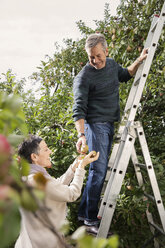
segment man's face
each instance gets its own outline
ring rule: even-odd
[[[106,63],[106,56],[108,56],[108,49],[105,50],[107,51],[104,51],[102,46],[101,43],[98,43],[96,46],[90,49],[89,48],[87,52],[90,64],[92,66],[97,69],[101,69],[105,67]]]
[[[38,154],[35,154],[35,161],[34,159],[35,164],[37,164],[43,167],[48,167],[49,169],[52,165],[51,166],[50,156],[51,152],[52,154],[51,150],[50,150],[45,142],[45,141],[42,140],[39,145],[38,148]]]

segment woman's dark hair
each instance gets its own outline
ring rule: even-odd
[[[32,153],[38,154],[39,149],[39,145],[42,140],[43,139],[39,137],[34,135],[30,135],[28,139],[25,140],[19,145],[18,150],[18,155],[23,158],[27,160],[30,163],[32,163],[31,156]]]

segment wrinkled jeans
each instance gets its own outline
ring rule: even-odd
[[[102,122],[104,123],[99,123],[85,124],[85,134],[87,141],[88,146],[89,148],[89,152],[93,150],[97,152],[99,151],[100,155],[98,160],[90,164],[89,173],[86,185],[84,189],[84,190],[79,208],[78,215],[79,219],[88,221],[89,222],[98,222],[97,216],[98,212],[98,205],[100,200],[100,196],[107,170],[109,156],[112,143],[113,139],[114,129],[114,124],[109,122]]]

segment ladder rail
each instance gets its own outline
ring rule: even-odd
[[[107,201],[109,190],[111,188],[115,175],[118,165],[121,155],[123,151],[123,149],[128,132],[129,128],[131,124],[131,122],[127,122],[127,124],[124,128],[124,130],[121,137],[120,142],[120,143],[115,145],[113,151],[111,155],[110,162],[109,162],[112,167],[111,168],[110,176],[108,182],[107,186],[104,193],[103,199],[102,199],[98,215],[98,218],[101,219],[104,210],[105,204],[106,200]]]
[[[135,117],[143,91],[148,74],[150,69],[153,58],[156,50],[161,33],[165,20],[165,3],[164,3],[159,19],[154,32],[151,44],[149,48],[149,52],[144,64],[144,66],[142,72],[142,76],[139,83],[140,87],[137,88],[136,96],[132,104],[128,118],[128,120],[132,121],[133,119],[134,121]]]
[[[136,73],[133,84],[130,91],[126,104],[124,111],[124,113],[128,113],[127,112],[131,107],[133,103],[138,86],[139,87],[138,85],[140,84],[139,80],[140,82],[140,77],[141,77],[144,66],[145,63],[142,63],[139,67]],[[156,16],[154,16],[154,17],[151,24],[150,29],[147,36],[145,43],[144,48],[146,48],[150,47],[153,35],[152,31],[153,27],[158,21],[158,17]]]
[[[136,82],[140,80],[140,76],[141,76],[144,65],[145,64],[141,65],[140,65],[137,72],[136,73],[133,85],[132,84],[131,90],[128,97],[124,112],[128,112],[126,111],[131,108],[128,106],[133,103],[133,100],[135,96],[134,96],[137,91],[137,87],[133,87],[135,86],[134,85],[136,86]],[[158,16],[154,16],[150,29],[150,30],[147,37],[145,44],[144,48],[145,47],[146,49],[149,45],[150,46],[151,41],[149,40],[152,40],[152,31],[151,31],[155,25],[155,23],[158,23],[158,18],[159,18]],[[118,133],[121,134],[122,134],[124,129],[125,125],[121,125],[119,128]],[[139,87],[141,88],[141,84]],[[112,164],[111,162],[108,164]],[[116,151],[115,152],[116,154]]]
[[[136,135],[136,133],[131,131],[132,132],[128,132],[127,135],[124,145],[122,148],[122,153],[118,162],[120,170],[118,168],[114,174],[113,183],[111,186],[109,194],[107,196],[106,204],[104,205],[104,209],[101,221],[98,232],[97,237],[107,237],[107,236],[112,219],[115,209],[117,201],[117,198],[121,189],[122,184],[126,171],[128,162],[129,162],[132,150],[131,147],[133,147],[135,141]],[[107,220],[107,214],[108,216],[108,221],[104,221]],[[127,154],[126,156],[124,155]]]
[[[131,156],[132,162],[134,167],[137,180],[140,187],[142,187],[143,191],[145,191],[145,187],[143,177],[139,166],[137,165],[139,164],[138,159],[136,153],[135,147],[133,147]],[[146,211],[146,216],[149,224],[150,230],[153,235],[155,235],[155,228],[149,223],[151,223],[155,222],[153,221],[153,217],[151,213],[150,211],[149,213],[148,205]],[[159,248],[159,244],[157,240],[154,237],[154,246],[155,248]],[[146,201],[146,197],[143,197],[144,201]],[[145,193],[144,195],[146,196]]]
[[[161,196],[158,185],[154,171],[153,165],[151,159],[148,148],[146,140],[142,126],[141,126],[137,128],[138,137],[139,137],[140,144],[142,148],[143,155],[145,162],[148,174],[152,188],[154,194],[155,200],[160,217],[164,232],[165,232],[165,210]]]
[[[135,151],[134,144],[136,137],[139,139],[148,174],[153,191],[157,207],[160,217],[161,222],[163,227],[163,233],[165,226],[165,212],[159,189],[154,171],[149,152],[147,144],[141,124],[138,122],[134,122],[135,117],[146,81],[157,46],[164,23],[165,19],[165,1],[160,15],[160,17],[154,16],[145,44],[144,48],[149,48],[149,52],[147,57],[145,61],[139,68],[135,76],[134,82],[131,89],[125,108],[123,117],[118,131],[120,139],[120,143],[114,145],[111,156],[108,166],[110,167],[111,171],[103,199],[100,206],[99,215],[101,219],[100,226],[98,232],[97,237],[107,237],[107,236],[111,223],[116,206],[118,196],[120,192],[124,178],[128,165],[130,157],[136,156]],[[137,176],[138,182],[143,186],[143,180],[141,172],[138,171],[138,161],[135,167],[135,172]],[[147,214],[148,222],[153,222],[152,216],[149,214]],[[155,248],[158,247],[155,241]]]

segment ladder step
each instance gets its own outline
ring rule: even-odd
[[[165,236],[165,233],[162,228],[161,228],[156,224],[153,222],[149,222],[150,226],[151,225],[156,229],[162,234]]]
[[[137,166],[143,169],[147,169],[145,164],[137,163],[134,165]]]
[[[144,193],[144,194],[146,197],[154,202],[155,202],[155,197],[145,192]]]
[[[134,86],[138,85],[140,80],[140,76],[134,83]]]

